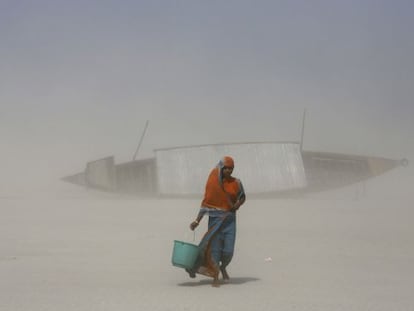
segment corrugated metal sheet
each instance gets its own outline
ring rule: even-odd
[[[87,163],[85,171],[85,176],[86,186],[93,187],[105,190],[112,191],[116,189],[116,188],[114,157],[112,156],[90,162]]]
[[[134,161],[121,164],[115,166],[116,170],[117,190],[120,192],[144,194],[151,194],[153,195],[157,193],[156,175],[155,168],[155,159],[151,158],[152,159],[140,160]]]
[[[262,143],[219,144],[162,149],[155,150],[157,171],[158,188],[160,195],[180,195],[203,194],[206,180],[211,170],[224,155],[231,155],[235,161],[233,176],[240,178],[245,188],[247,193],[264,193],[296,189],[306,187],[306,179],[299,143],[285,143],[267,142]]]
[[[321,152],[309,151],[303,151],[302,154],[308,185],[307,191],[318,191],[331,189],[341,187],[367,179],[379,175],[400,165],[400,161],[377,157],[372,157]]]

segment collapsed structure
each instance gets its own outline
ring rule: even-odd
[[[213,144],[158,149],[154,150],[155,157],[116,164],[113,156],[108,157],[87,163],[85,169],[80,173],[64,177],[62,180],[87,187],[109,191],[154,196],[198,196],[203,193],[206,179],[212,167],[225,155],[231,155],[235,160],[236,165],[234,175],[242,180],[247,193],[257,195],[275,195],[319,191],[341,187],[362,181],[384,173],[398,166],[408,164],[407,160],[397,160],[384,158],[311,151],[303,151],[300,142],[255,142],[247,143]]]

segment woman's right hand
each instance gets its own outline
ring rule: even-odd
[[[199,224],[199,222],[195,221],[193,221],[190,225],[190,229],[193,231],[196,229]]]

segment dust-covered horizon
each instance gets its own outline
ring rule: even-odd
[[[307,111],[303,144],[305,150],[311,150],[410,160],[414,158],[413,86],[414,80],[413,47],[408,38],[413,27],[413,4],[402,1],[376,4],[374,11],[371,1],[326,3],[256,2],[195,3],[142,1],[120,5],[113,1],[102,3],[91,1],[60,4],[42,0],[35,5],[27,3],[0,3],[0,66],[1,70],[0,117],[1,160],[0,191],[4,193],[45,189],[60,184],[59,178],[84,170],[86,162],[113,155],[117,163],[131,161],[146,121],[149,125],[137,158],[152,158],[154,149],[178,146],[238,142],[281,141],[300,141],[303,111]],[[410,166],[400,173],[412,176]],[[390,186],[399,187],[399,182],[390,179]]]

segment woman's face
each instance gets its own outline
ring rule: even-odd
[[[225,178],[229,178],[231,176],[233,169],[233,167],[225,166],[224,166],[222,170],[223,174],[224,179]]]

